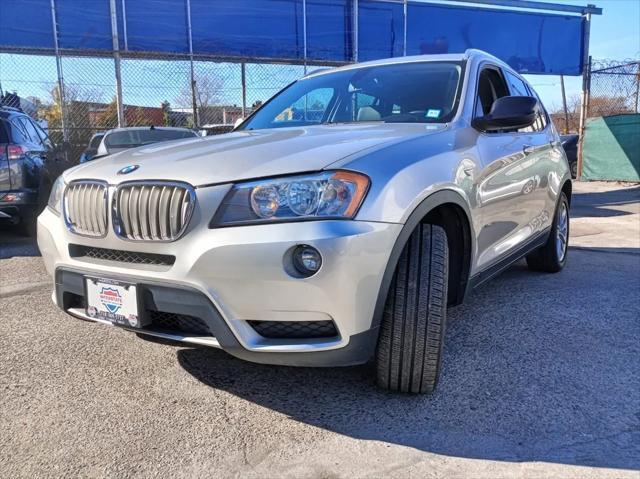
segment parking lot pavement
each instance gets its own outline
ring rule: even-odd
[[[450,310],[442,380],[435,394],[422,397],[382,393],[373,386],[371,366],[329,369],[301,369],[255,365],[237,360],[220,351],[150,342],[115,328],[72,319],[52,307],[47,276],[34,244],[4,232],[0,238],[0,324],[0,477],[66,476],[299,477],[633,477],[640,477],[640,236],[634,228],[640,224],[640,189],[598,184],[579,184],[573,205],[573,245],[566,270],[556,275],[532,273],[521,262],[471,295],[466,305]],[[580,236],[595,224],[599,232]]]

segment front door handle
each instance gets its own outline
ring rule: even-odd
[[[522,149],[524,154],[527,155],[528,155],[534,152],[535,151],[535,147],[531,145],[524,145]]]

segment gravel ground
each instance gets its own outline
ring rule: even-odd
[[[531,272],[521,262],[471,295],[466,305],[450,310],[442,379],[436,394],[418,397],[383,393],[374,387],[371,366],[315,370],[265,366],[242,362],[220,351],[147,341],[119,329],[72,319],[51,305],[49,281],[33,244],[6,233],[0,235],[0,322],[0,477],[125,476],[232,477],[515,477],[640,477],[640,234],[636,235],[640,189],[605,185],[580,186],[573,229],[586,232],[603,207],[625,213],[604,216],[609,222],[621,217],[617,243],[609,233],[591,233],[593,244],[574,243],[566,270],[556,276]],[[601,187],[605,193],[582,198]]]

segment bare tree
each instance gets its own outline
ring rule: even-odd
[[[208,75],[196,75],[195,80],[195,93],[196,107],[201,108],[215,105],[220,103],[222,96],[222,92],[224,83],[222,79],[216,76]],[[186,108],[191,107],[193,102],[191,86],[185,86],[175,100],[175,104],[182,108]]]

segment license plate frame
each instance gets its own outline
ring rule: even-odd
[[[138,329],[142,327],[142,323],[140,315],[141,307],[139,286],[134,283],[106,278],[90,276],[84,276],[84,284],[86,304],[85,313],[89,318],[106,321],[118,326]]]

